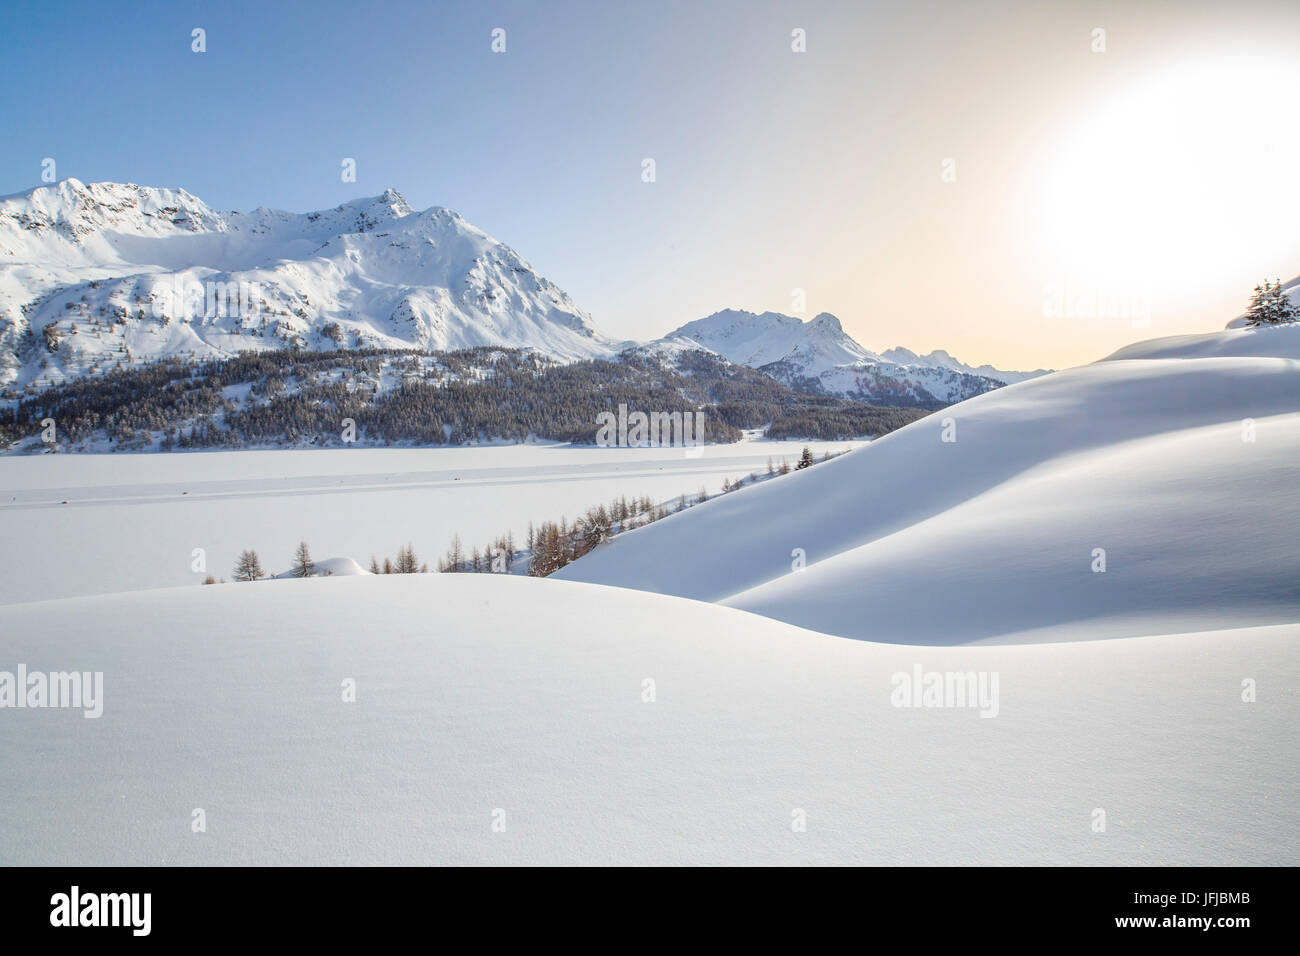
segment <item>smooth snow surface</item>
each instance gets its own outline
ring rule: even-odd
[[[0,533],[8,546],[0,549],[0,604],[23,601],[199,583],[208,575],[229,578],[237,556],[246,547],[257,551],[268,574],[288,570],[299,541],[306,540],[315,556],[349,556],[365,568],[409,543],[433,567],[457,533],[467,549],[485,545],[509,531],[522,548],[528,523],[573,517],[619,496],[648,496],[658,502],[674,502],[680,495],[719,494],[723,480],[765,473],[768,460],[796,462],[804,443],[747,440],[727,445],[650,449],[557,445],[529,445],[411,449],[249,450],[245,451],[107,455],[58,454],[0,458]],[[810,443],[817,455],[863,446],[861,442]],[[196,571],[194,549],[202,549],[202,562]]]
[[[842,458],[730,495],[613,540],[559,573],[560,578],[648,590],[731,605],[825,633],[879,641],[944,644],[997,640],[1032,631],[1034,640],[1070,640],[1300,621],[1300,407],[1300,326],[1147,342],[1116,356],[1213,355],[1106,361],[1009,386],[934,414]]]
[[[367,575],[372,573],[363,567],[350,557],[337,557],[320,560],[313,560],[311,576],[318,577]],[[272,576],[279,580],[293,579],[298,576],[293,569]]]
[[[1215,333],[1169,336],[1137,343],[1120,349],[1105,360],[1234,357],[1287,358],[1300,361],[1300,327],[1291,324],[1275,326],[1239,327]]]
[[[1276,627],[1103,642],[962,648],[904,647],[830,638],[736,611],[661,596],[548,580],[467,574],[360,577],[183,588],[0,607],[5,669],[104,671],[104,707],[98,720],[72,710],[0,710],[0,863],[11,864],[976,864],[1294,864],[1299,862],[1295,627]],[[891,706],[891,676],[923,669],[998,672],[1000,710],[991,720],[970,709],[910,709]],[[1244,678],[1258,679],[1258,702],[1241,702]],[[191,832],[195,809],[204,811],[207,832]],[[355,681],[356,701],[343,702],[345,680]],[[1093,830],[1097,809],[1106,812],[1106,832]]]

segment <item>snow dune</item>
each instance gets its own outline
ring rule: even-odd
[[[103,671],[103,714],[94,720],[74,710],[0,710],[0,864],[116,864],[1295,864],[1297,834],[1294,628],[1275,627],[1127,641],[996,647],[914,647],[839,640],[729,609],[650,594],[556,581],[481,574],[349,577],[181,588],[0,607],[5,657],[0,669]],[[891,676],[917,668],[998,673],[997,718],[971,710],[893,707]],[[1258,702],[1242,703],[1241,680],[1258,679]],[[356,702],[342,700],[345,680],[355,681]],[[192,832],[195,809],[203,810],[206,832]],[[1105,811],[1106,832],[1093,832],[1097,810]]]
[[[364,568],[353,558],[345,556],[328,558],[313,561],[312,576],[321,577],[370,575],[370,571]],[[291,569],[274,575],[273,579],[282,580],[296,579],[298,575]]]
[[[1300,361],[1300,326],[1158,340],[1123,350],[1110,360],[1009,386],[932,415],[840,459],[714,501],[616,539],[559,573],[559,577],[720,602],[829,634],[882,641],[932,644],[1111,637],[1300,621]]]

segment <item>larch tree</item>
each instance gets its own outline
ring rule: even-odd
[[[316,566],[311,558],[307,543],[303,540],[297,547],[292,568],[293,577],[304,578],[312,576]]]
[[[241,552],[234,569],[234,577],[238,581],[252,582],[266,577],[257,554],[254,550],[249,549]]]

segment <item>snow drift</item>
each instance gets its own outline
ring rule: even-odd
[[[1009,386],[936,413],[842,458],[719,499],[616,539],[558,573],[561,578],[654,591],[726,604],[826,633],[874,640],[925,643],[1122,636],[1300,621],[1300,362],[1300,325],[1159,340],[1122,350],[1109,360]]]
[[[554,581],[485,574],[345,577],[172,589],[0,607],[5,669],[103,671],[103,714],[91,720],[74,710],[0,709],[0,863],[24,865],[299,864],[1295,864],[1297,822],[1293,694],[1300,673],[1291,632],[1275,628],[1128,641],[1006,647],[916,648],[838,640],[735,611],[656,595]],[[902,708],[891,704],[893,675],[917,668],[998,673],[1001,703],[995,720],[970,710]],[[1240,702],[1240,679],[1261,677],[1258,703]],[[1095,810],[1106,812],[1106,832],[1094,832]]]

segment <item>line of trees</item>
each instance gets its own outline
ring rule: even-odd
[[[589,508],[570,523],[565,517],[528,525],[525,550],[519,551],[511,531],[497,537],[485,547],[466,550],[458,533],[454,535],[445,554],[436,564],[437,573],[514,573],[516,559],[527,557],[527,574],[543,578],[578,559],[616,535],[645,526],[709,500],[707,490],[702,486],[696,495],[681,494],[674,502],[657,502],[649,496],[622,497]],[[371,556],[369,569],[372,574],[430,573],[430,566],[419,559],[411,543],[399,548],[395,558]],[[723,495],[759,481],[791,472],[791,465],[784,458],[778,466],[769,457],[765,477],[753,472],[734,480],[725,476],[720,488]],[[250,582],[267,577],[255,550],[242,550],[233,571],[235,581]],[[297,546],[289,575],[301,578],[313,576],[317,569],[305,540]],[[805,469],[817,463],[811,449],[805,446],[793,470]],[[830,452],[824,453],[821,462],[836,457]],[[211,577],[203,583],[216,583]]]
[[[399,548],[395,560],[385,557],[382,566],[372,554],[369,571],[373,574],[398,574],[429,573],[429,566],[425,563],[421,563],[416,555],[412,544],[408,544]]]
[[[78,379],[39,392],[27,389],[8,415],[0,415],[0,445],[40,432],[43,419],[55,420],[59,442],[74,444],[101,436],[126,448],[146,447],[158,439],[162,450],[285,444],[346,445],[344,419],[351,419],[361,443],[455,444],[481,440],[523,441],[531,438],[594,443],[601,413],[627,408],[667,413],[705,411],[705,441],[738,441],[742,430],[769,425],[769,437],[803,436],[829,440],[887,433],[926,414],[915,408],[876,407],[849,400],[795,392],[762,373],[706,353],[685,353],[668,362],[629,350],[616,361],[594,360],[565,364],[522,350],[480,348],[432,353],[395,350],[308,352],[293,350],[240,354],[227,359],[198,362],[168,359]],[[396,378],[400,383],[384,389],[382,383]]]

